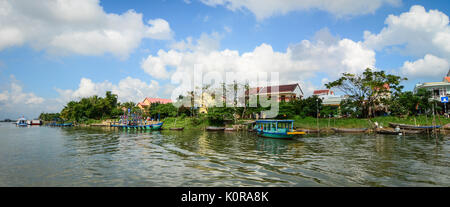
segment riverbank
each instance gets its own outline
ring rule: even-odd
[[[374,123],[377,122],[380,126],[384,128],[389,127],[389,122],[396,123],[414,125],[426,126],[433,125],[433,121],[432,117],[426,116],[413,116],[402,118],[403,117],[387,116],[382,116],[368,119],[366,118],[321,118],[317,119],[312,117],[307,117],[303,118],[299,117],[293,117],[295,127],[298,128],[317,129],[317,120],[318,122],[319,128],[372,128]],[[435,125],[445,126],[445,125],[450,123],[450,119],[446,118],[442,116],[436,116],[436,121]]]
[[[391,116],[377,117],[368,119],[366,118],[321,118],[317,119],[313,117],[303,117],[297,116],[290,119],[294,120],[294,127],[300,129],[315,129],[319,128],[322,130],[331,130],[331,128],[373,128],[375,122],[377,122],[379,126],[385,128],[389,127],[389,122],[404,124],[424,126],[431,125],[433,124],[432,117],[426,116],[397,117]],[[176,128],[183,127],[186,129],[195,129],[200,130],[204,129],[208,126],[214,125],[209,122],[206,117],[169,117],[162,120],[164,123],[163,128],[167,129],[170,128]],[[110,123],[117,120],[112,119],[106,119],[102,120],[90,120],[76,124],[76,126],[89,127],[106,127],[110,126]],[[255,120],[241,120],[243,119],[235,121],[237,122],[229,121],[224,124],[225,127],[231,127],[234,125],[239,125],[252,122]],[[440,116],[436,116],[436,125],[444,126],[450,123],[450,119]]]

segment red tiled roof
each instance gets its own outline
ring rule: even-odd
[[[313,95],[317,95],[326,93],[327,94],[331,91],[329,89],[325,89],[323,90],[315,90],[313,93]]]
[[[145,103],[145,100],[148,100],[150,104],[153,103],[159,103],[163,104],[172,103],[172,100],[170,99],[154,98],[148,98],[148,97],[144,99],[144,101],[137,103],[143,106],[149,105]]]
[[[276,87],[274,86],[270,86],[266,87],[262,87],[252,88],[249,90],[251,95],[255,94],[260,93],[271,93],[272,91],[272,87]],[[293,92],[298,85],[299,84],[290,84],[286,85],[279,85],[278,88],[279,93],[284,92]]]

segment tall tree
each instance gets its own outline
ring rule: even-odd
[[[386,106],[389,100],[391,95],[400,93],[403,88],[400,84],[400,82],[408,79],[397,76],[391,74],[387,74],[383,71],[373,71],[369,67],[361,74],[343,73],[341,78],[332,82],[325,84],[328,89],[335,88],[341,91],[348,96],[349,100],[355,104],[357,108],[361,109],[362,115],[366,117],[373,116],[377,106],[383,105]]]

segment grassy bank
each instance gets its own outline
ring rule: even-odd
[[[391,116],[387,116],[385,117],[378,117],[369,119],[355,118],[333,118],[329,119],[327,118],[323,118],[319,119],[319,128],[330,128],[334,127],[339,128],[370,128],[372,127],[371,123],[378,122],[380,126],[383,126],[384,128],[389,127],[389,122],[416,125],[432,125],[432,117],[422,116],[411,117],[403,118]],[[205,127],[210,125],[207,119],[203,118],[191,118],[193,117],[177,118],[171,117],[163,120],[164,122],[164,128],[179,127],[183,127],[186,129],[202,129]],[[295,120],[294,125],[296,128],[300,128],[313,129],[317,128],[317,119],[312,117],[308,117],[302,118],[298,116],[291,119]],[[439,117],[436,116],[436,125],[445,125],[450,123],[450,119],[444,118],[443,116]],[[238,124],[242,123],[242,120],[237,123]]]
[[[388,116],[384,117],[377,117],[369,119],[355,118],[330,118],[332,119],[323,118],[319,119],[319,128],[329,128],[333,127],[340,128],[368,128],[372,127],[371,123],[378,122],[380,126],[389,127],[389,122],[416,125],[432,125],[432,117],[422,116],[414,116],[403,118],[392,116]],[[317,119],[312,117],[300,118],[302,117],[295,117],[294,126],[298,128],[309,128],[313,129],[317,128]],[[450,119],[445,118],[441,115],[440,117],[436,116],[436,125],[445,125],[450,123]]]
[[[319,128],[333,128],[331,127],[340,128],[370,128],[372,127],[371,123],[378,122],[380,126],[389,127],[389,122],[416,125],[432,125],[432,117],[426,116],[412,116],[403,118],[392,116],[388,116],[384,117],[377,117],[369,119],[355,118],[319,118]],[[206,117],[201,117],[197,118],[193,117],[169,117],[162,120],[164,124],[163,128],[182,127],[186,129],[203,129],[208,126],[213,126]],[[313,117],[307,117],[303,118],[299,116],[290,119],[295,120],[294,125],[296,128],[315,129],[317,128],[317,119]],[[91,125],[107,123],[112,120],[107,119],[103,120],[98,120],[90,119],[77,123],[88,126]],[[436,124],[442,126],[450,123],[450,119],[445,118],[442,116],[436,116]],[[244,120],[238,120],[236,124],[241,124],[245,122]],[[230,127],[234,123],[230,123],[225,126]]]
[[[163,129],[164,128],[168,128],[179,127],[183,127],[186,129],[202,129],[209,125],[207,120],[202,118],[184,117],[185,118],[177,117],[179,118],[173,117],[169,117],[162,120],[164,123]]]

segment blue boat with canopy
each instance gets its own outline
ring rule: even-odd
[[[264,137],[273,138],[292,138],[298,135],[302,135],[306,133],[304,132],[300,132],[294,131],[294,127],[293,126],[294,120],[257,120],[253,129],[257,132],[257,134]]]

